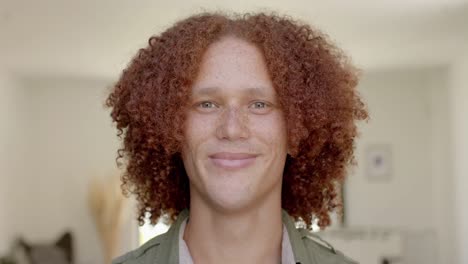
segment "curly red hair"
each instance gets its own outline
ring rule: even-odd
[[[181,143],[183,139],[183,127],[191,86],[198,72],[202,55],[209,45],[224,36],[231,35],[244,39],[258,46],[262,52],[274,86],[287,121],[288,137],[291,153],[287,157],[283,176],[282,207],[293,217],[310,225],[315,217],[322,228],[330,224],[329,212],[340,206],[336,184],[344,180],[347,166],[354,163],[354,141],[357,134],[356,121],[369,118],[366,109],[356,90],[358,82],[358,73],[341,50],[331,43],[324,34],[308,25],[283,16],[261,13],[228,16],[220,13],[202,13],[187,18],[178,22],[158,36],[152,36],[147,47],[140,49],[118,80],[106,101],[106,106],[112,108],[111,116],[117,127],[119,136],[123,141],[123,147],[118,151],[117,164],[122,167],[121,159],[125,161],[126,170],[122,177],[124,194],[135,193],[138,204],[138,221],[143,224],[147,212],[153,225],[164,213],[169,216],[170,221],[174,220],[182,209],[189,207],[189,182],[180,155]]]

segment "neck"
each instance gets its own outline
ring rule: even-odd
[[[235,263],[281,263],[282,222],[280,194],[279,197],[242,211],[230,212],[221,212],[205,206],[207,205],[196,199],[191,200],[191,208],[188,222],[185,229],[184,238],[189,248],[193,260],[195,264],[199,263],[216,264],[221,262],[226,264]]]

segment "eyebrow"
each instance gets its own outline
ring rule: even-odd
[[[221,89],[218,87],[205,87],[198,90],[194,93],[194,95],[199,96],[216,94],[220,92]],[[268,94],[263,90],[266,90],[259,87],[250,87],[242,90],[251,95],[260,96],[265,96]]]

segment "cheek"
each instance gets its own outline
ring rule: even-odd
[[[184,132],[184,136],[186,140],[186,145],[191,148],[193,148],[197,146],[208,138],[211,132],[211,130],[214,126],[213,121],[207,118],[201,118],[194,115],[192,115],[187,118]]]
[[[256,120],[251,120],[253,121],[252,132],[263,141],[270,146],[280,146],[284,145],[287,141],[287,135],[286,126],[283,118],[279,115],[273,115],[266,118],[264,117],[257,118]]]

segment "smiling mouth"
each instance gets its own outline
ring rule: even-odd
[[[213,155],[210,156],[210,160],[212,161],[215,166],[226,169],[238,169],[247,167],[251,165],[255,162],[257,155],[250,154],[244,153],[230,153],[225,152],[221,153],[217,153]]]

